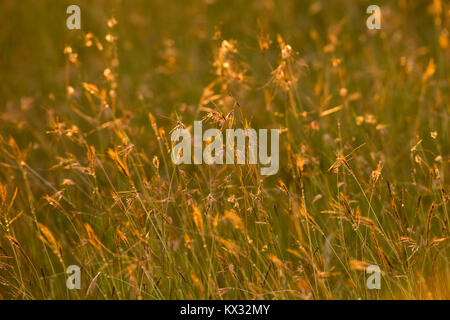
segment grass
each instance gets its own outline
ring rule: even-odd
[[[75,1],[81,6],[82,30],[69,31],[65,26],[67,1],[8,1],[0,3],[0,15],[4,25],[0,33],[0,244],[0,297],[7,299],[450,299],[449,234],[449,60],[450,5],[445,1],[377,1],[382,10],[382,30],[366,29],[368,1],[202,1],[197,3],[156,1]],[[193,122],[209,116],[208,126],[221,128],[224,116],[232,112],[227,124],[236,128],[280,128],[280,170],[276,176],[261,176],[256,165],[173,165],[170,159],[170,131],[180,125],[192,128]],[[367,290],[365,267],[374,264],[382,269],[381,290]],[[67,290],[65,271],[70,264],[81,267],[81,290]]]

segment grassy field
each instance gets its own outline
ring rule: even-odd
[[[1,1],[0,6],[0,240],[0,298],[9,299],[450,299],[450,224],[449,220],[450,174],[449,106],[450,96],[450,2],[438,0],[358,1],[331,0],[303,1],[161,1]],[[274,176],[260,176],[259,165],[173,165],[170,158],[170,132],[181,125],[192,129],[194,120],[203,120],[209,128],[280,128],[280,171]],[[67,5],[78,4],[81,9],[81,30],[66,29]],[[381,30],[368,30],[366,8],[372,4],[382,7]],[[378,265],[382,271],[381,290],[369,290],[366,285],[368,265]],[[68,290],[66,284],[68,265],[81,267],[81,290]]]

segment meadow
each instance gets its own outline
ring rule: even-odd
[[[348,1],[344,0],[172,1],[155,0],[41,1],[0,1],[0,283],[0,298],[7,299],[450,299],[450,232],[449,228],[450,166],[449,114],[450,90],[450,2],[443,0]],[[192,130],[194,121],[203,121],[204,128],[235,128],[280,129],[280,164],[278,174],[262,176],[259,165],[174,165],[171,160],[171,132],[177,128]],[[72,3],[81,7],[81,30],[66,29],[66,8]],[[381,30],[366,28],[367,6],[377,3],[382,11]],[[381,289],[371,290],[366,286],[368,265],[378,265],[381,271]],[[73,264],[81,268],[81,289],[68,290],[66,269]]]

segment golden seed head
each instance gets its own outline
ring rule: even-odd
[[[70,46],[66,46],[64,49],[64,54],[71,54],[72,52],[72,48]]]
[[[75,89],[71,86],[67,86],[66,91],[67,91],[67,95],[70,96],[74,94],[75,93]]]
[[[347,88],[341,88],[339,92],[339,94],[342,98],[343,97],[347,96],[348,92]]]
[[[117,23],[117,20],[113,17],[111,17],[107,22],[107,24],[109,28],[113,28]]]

